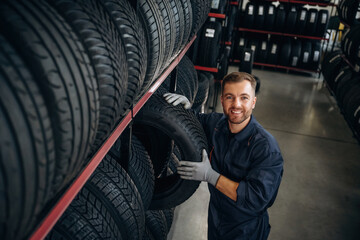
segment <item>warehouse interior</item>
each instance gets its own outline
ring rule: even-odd
[[[360,0],[45,0],[20,0],[16,1],[0,1],[0,240],[60,240],[115,239],[138,240],[204,240],[216,235],[218,240],[249,239],[255,240],[330,239],[359,240],[360,234]],[[228,115],[222,115],[221,86],[226,75],[235,72],[242,72],[228,95]],[[208,234],[208,214],[213,217],[210,230],[213,235]],[[252,110],[253,92],[257,96],[256,107]],[[246,115],[250,111],[259,124]],[[178,165],[187,165],[192,167],[185,170]],[[231,122],[231,116],[242,122]]]
[[[318,240],[325,239],[358,239],[360,235],[359,229],[360,221],[360,194],[359,190],[360,176],[360,164],[359,160],[360,150],[358,142],[354,137],[338,108],[333,98],[329,93],[322,79],[315,75],[279,72],[268,70],[255,69],[253,73],[261,79],[261,88],[257,96],[257,103],[253,113],[255,117],[278,141],[284,158],[284,174],[277,199],[269,210],[271,230],[269,239],[285,240],[306,239]],[[174,221],[167,240],[174,240],[207,239],[207,213],[209,198],[209,193],[206,183],[202,183],[199,188],[190,199],[175,209]],[[222,112],[221,104],[217,104],[216,111]],[[229,72],[238,70],[234,67],[229,67]]]

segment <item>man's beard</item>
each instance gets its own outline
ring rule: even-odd
[[[240,119],[236,120],[238,119],[234,119],[234,120],[230,118],[230,114],[226,113],[225,114],[229,122],[233,124],[240,124],[242,123],[250,117],[252,112],[251,110],[247,111],[246,111],[243,116]],[[231,111],[230,109],[229,112]]]

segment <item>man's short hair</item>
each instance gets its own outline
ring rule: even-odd
[[[224,87],[226,83],[231,82],[241,82],[245,80],[249,81],[255,93],[256,85],[257,84],[255,79],[252,75],[245,72],[233,72],[231,73],[230,73],[225,76],[224,77],[221,84],[221,93],[223,93]]]

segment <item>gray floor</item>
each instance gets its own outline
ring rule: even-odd
[[[360,146],[352,136],[351,132],[339,111],[334,100],[323,85],[321,79],[309,76],[281,73],[273,71],[256,70],[252,73],[261,79],[261,87],[254,113],[255,118],[278,140],[285,161],[284,174],[277,198],[273,207],[269,209],[270,221],[272,228],[269,239],[274,240],[309,239],[319,240],[360,239]],[[176,208],[173,225],[168,236],[168,240],[198,240],[207,239],[207,210],[209,199],[209,195],[206,184],[202,183],[193,196],[184,203]],[[221,106],[217,105],[217,111],[221,111]],[[236,71],[236,68],[230,68],[229,71]]]

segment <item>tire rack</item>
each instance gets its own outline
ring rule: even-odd
[[[150,88],[125,116],[121,121],[114,129],[108,138],[104,142],[97,152],[96,152],[87,165],[72,183],[70,186],[60,198],[49,212],[42,220],[29,239],[32,240],[44,239],[73,200],[85,184],[107,153],[115,142],[123,132],[147,101],[163,82],[170,73],[174,70],[194,41],[196,37],[196,34],[190,41],[172,62],[163,72],[153,84]]]

